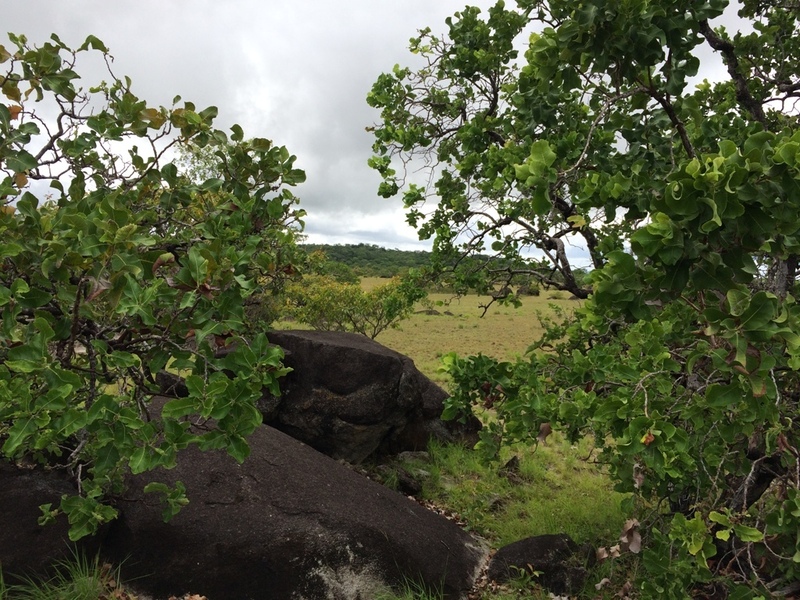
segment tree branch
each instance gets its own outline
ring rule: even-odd
[[[761,103],[754,98],[750,91],[747,80],[742,72],[735,50],[735,46],[729,41],[722,38],[715,33],[705,18],[700,23],[700,31],[713,49],[721,53],[736,90],[736,99],[751,115],[757,121],[767,127],[767,120]]]

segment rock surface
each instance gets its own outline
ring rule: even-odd
[[[75,487],[58,473],[29,468],[20,468],[0,460],[0,564],[6,576],[45,573],[56,561],[70,558],[70,543],[67,536],[68,524],[64,515],[48,527],[39,526],[36,521],[41,515],[40,505],[49,503],[58,508],[62,494],[75,494]]]
[[[454,524],[266,425],[250,438],[252,453],[242,466],[222,451],[200,452],[193,447],[180,453],[176,469],[131,478],[131,490],[117,502],[123,516],[111,526],[104,543],[106,557],[122,564],[123,579],[137,578],[136,585],[154,596],[166,597],[190,591],[200,592],[213,600],[239,600],[273,598],[353,600],[374,597],[381,586],[401,584],[407,577],[444,590],[448,598],[458,598],[469,590],[486,554],[484,546]],[[158,499],[143,493],[143,486],[152,479],[169,483],[184,482],[190,502],[170,523],[164,524]]]
[[[266,397],[261,406],[266,423],[308,444],[331,457],[357,463],[370,456],[410,450],[424,450],[432,437],[446,443],[460,440],[475,444],[480,423],[475,420],[465,426],[455,422],[444,422],[440,418],[446,393],[416,369],[412,360],[361,335],[341,332],[297,331],[274,331],[269,334],[270,341],[287,351],[285,362],[294,371],[281,381],[281,398]]]
[[[493,581],[504,582],[519,576],[520,572],[538,572],[536,581],[551,592],[558,595],[579,593],[584,584],[587,576],[586,564],[593,552],[588,548],[581,547],[565,534],[549,534],[526,538],[499,549],[492,558],[488,566],[487,577]]]

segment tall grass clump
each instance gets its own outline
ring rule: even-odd
[[[49,579],[38,580],[31,577],[19,577],[19,584],[6,584],[0,571],[0,600],[99,600],[111,597],[125,597],[108,595],[120,589],[119,571],[106,564],[101,564],[98,558],[90,559],[76,552],[72,558],[57,562],[54,566],[54,575]]]

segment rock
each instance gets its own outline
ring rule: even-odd
[[[520,571],[535,572],[539,573],[535,581],[554,594],[577,594],[584,585],[587,575],[586,567],[594,553],[591,548],[578,546],[567,534],[550,534],[526,538],[499,549],[490,561],[487,573],[489,579],[500,582],[505,582],[518,576]]]
[[[417,497],[422,493],[423,488],[416,476],[400,466],[393,467],[385,465],[378,465],[376,469],[376,473],[379,477],[381,482],[385,485],[392,483],[391,487],[406,496]]]
[[[105,558],[121,564],[123,579],[134,579],[144,592],[163,598],[194,590],[214,600],[239,600],[273,598],[354,600],[375,597],[381,586],[402,584],[405,578],[418,579],[432,587],[442,587],[449,598],[459,598],[469,590],[487,552],[481,543],[454,524],[272,428],[263,426],[249,438],[252,452],[241,466],[223,451],[201,452],[193,447],[180,452],[176,469],[130,477],[130,490],[116,502],[122,516],[111,527],[104,543]],[[168,523],[163,523],[160,503],[142,489],[151,480],[185,483],[190,503]]]
[[[341,332],[295,331],[274,331],[269,334],[270,341],[282,347],[287,353],[285,364],[294,370],[281,381],[281,397],[277,399],[266,395],[260,407],[266,423],[332,457],[357,463],[372,455],[391,454],[406,450],[424,450],[432,437],[446,443],[460,440],[475,444],[480,423],[476,420],[464,425],[454,422],[442,422],[440,417],[447,394],[416,369],[412,360],[361,335]]]
[[[398,462],[430,462],[430,452],[422,450],[424,451],[405,451],[398,454],[395,458]]]
[[[77,489],[61,472],[44,470],[37,467],[20,467],[0,460],[0,539],[0,563],[7,582],[16,576],[27,577],[46,577],[56,562],[72,558],[74,547],[67,534],[69,527],[66,517],[62,514],[51,525],[41,526],[37,522],[41,514],[40,505],[50,503],[54,508],[58,508],[62,494],[74,495]],[[82,547],[90,554],[96,550],[96,540],[86,540]]]

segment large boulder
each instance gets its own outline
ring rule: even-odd
[[[522,573],[535,574],[537,582],[554,594],[575,594],[580,592],[587,578],[587,565],[591,564],[595,552],[588,546],[580,546],[565,534],[546,534],[526,538],[500,548],[493,556],[488,566],[487,577],[491,580],[501,582],[517,577]]]
[[[0,565],[7,581],[19,577],[43,577],[48,575],[56,562],[70,559],[76,550],[68,537],[69,524],[63,514],[56,518],[55,523],[42,527],[37,522],[42,513],[39,507],[44,504],[51,504],[54,509],[58,508],[62,495],[72,495],[76,493],[76,487],[62,471],[46,470],[30,465],[24,466],[11,464],[0,460]],[[84,540],[83,549],[88,552],[96,551],[96,540]]]
[[[480,424],[475,419],[466,425],[440,420],[447,394],[415,368],[411,359],[361,335],[342,332],[296,331],[274,331],[269,334],[270,341],[286,350],[285,364],[294,370],[281,381],[281,394],[279,398],[265,397],[261,406],[265,422],[324,453],[335,458],[357,463],[372,455],[425,449],[431,437],[444,442],[464,441],[474,444]]]
[[[250,437],[251,455],[241,466],[223,451],[201,452],[192,447],[180,453],[177,468],[130,478],[130,490],[117,502],[122,516],[111,526],[104,543],[106,558],[122,564],[123,578],[132,579],[146,592],[161,597],[192,591],[216,600],[240,600],[270,598],[339,600],[375,597],[378,590],[411,579],[443,590],[449,598],[459,598],[469,590],[486,554],[483,546],[458,526],[274,429],[264,425]],[[163,523],[159,501],[142,490],[150,480],[184,483],[190,503],[168,523]]]

